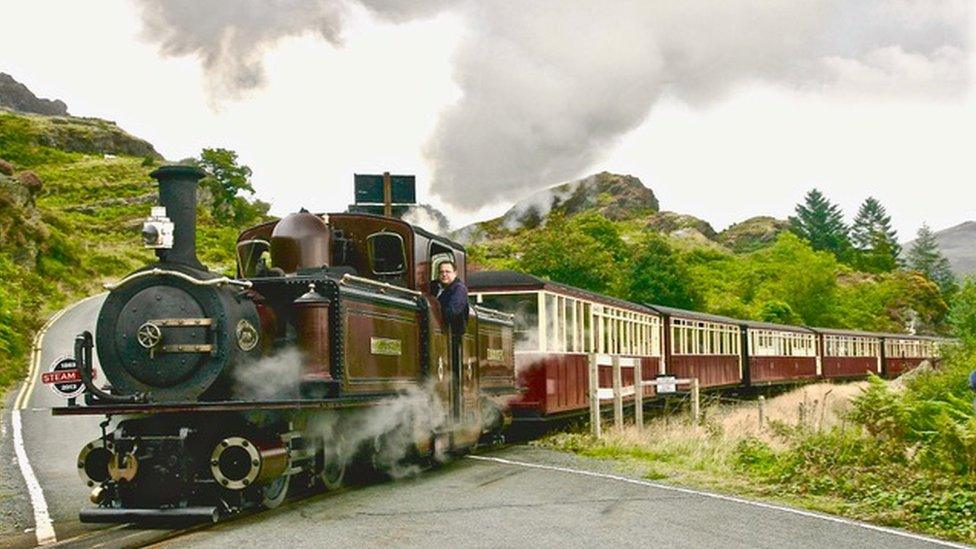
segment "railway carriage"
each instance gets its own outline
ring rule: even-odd
[[[888,378],[894,378],[917,367],[926,361],[936,366],[940,358],[940,342],[938,338],[900,334],[884,334],[883,359],[883,375]]]
[[[697,378],[702,388],[736,386],[743,382],[742,329],[738,320],[727,317],[656,305],[647,305],[662,316],[665,325],[664,338],[666,372],[680,378]]]
[[[651,304],[639,305],[510,270],[474,272],[469,278],[472,300],[515,315],[515,350],[518,384],[524,393],[510,404],[517,421],[545,420],[586,413],[588,408],[587,363],[590,353],[595,355],[599,365],[599,387],[611,387],[611,357],[630,357],[640,360],[645,381],[662,374],[682,378],[697,378],[701,387],[721,390],[808,382],[820,379],[859,379],[871,374],[893,377],[926,361],[937,362],[942,338],[901,334],[885,334],[748,321]],[[635,377],[626,360],[622,364],[622,383],[627,387]],[[655,395],[653,389],[646,387],[645,396]]]
[[[513,271],[471,272],[468,283],[473,302],[515,314],[515,358],[519,385],[525,392],[510,403],[513,414],[522,421],[579,414],[588,409],[588,363],[591,352],[598,356],[600,387],[610,387],[612,383],[611,357],[615,356],[639,360],[643,379],[649,380],[664,372],[661,316],[651,308]],[[624,385],[633,385],[635,368],[626,360],[622,373]],[[644,395],[655,395],[653,387],[644,387]]]
[[[744,349],[747,366],[744,371],[745,376],[744,384],[755,386],[782,383],[793,383],[816,379],[820,374],[820,361],[817,334],[809,328],[751,321],[743,321],[742,326],[746,334],[746,345]]]
[[[882,370],[882,339],[879,334],[866,332],[820,328],[812,328],[819,334],[821,353],[821,376],[826,379],[834,379],[864,377],[869,373],[881,376]]]

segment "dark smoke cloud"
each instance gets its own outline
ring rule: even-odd
[[[697,105],[707,104],[745,83],[760,81],[793,88],[853,95],[959,98],[970,89],[973,4],[966,0],[929,1],[925,0],[808,0],[801,2],[754,0],[655,2],[646,0],[588,1],[534,0],[530,2],[472,1],[321,0],[264,2],[243,0],[208,2],[141,0],[147,34],[167,55],[197,55],[209,72],[215,93],[233,94],[262,84],[261,55],[280,38],[313,32],[338,46],[345,14],[353,6],[363,6],[380,19],[399,23],[449,10],[462,15],[468,28],[456,54],[454,77],[464,95],[443,113],[425,152],[433,171],[432,191],[457,208],[472,210],[494,202],[511,201],[544,186],[574,178],[601,158],[622,136],[640,125],[663,94]]]

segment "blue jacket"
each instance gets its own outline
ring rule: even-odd
[[[453,333],[456,337],[465,333],[469,309],[467,288],[461,280],[458,278],[444,288],[439,281],[434,285],[434,294],[441,306],[443,317]]]

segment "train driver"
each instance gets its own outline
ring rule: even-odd
[[[460,340],[465,331],[469,310],[467,289],[463,282],[457,276],[456,265],[453,260],[444,260],[438,264],[438,281],[433,285],[432,292],[439,301],[444,319],[450,330],[453,339]]]

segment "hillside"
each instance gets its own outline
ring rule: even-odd
[[[933,233],[943,254],[949,261],[953,271],[957,277],[962,278],[966,276],[976,274],[976,221],[967,221],[958,225]],[[903,248],[908,251],[913,241],[904,244]]]
[[[153,259],[152,252],[143,249],[139,235],[141,224],[156,196],[155,184],[147,174],[164,161],[150,143],[128,134],[111,121],[87,118],[26,114],[0,109],[0,277],[4,282],[0,287],[0,388],[22,375],[31,336],[47,315],[79,297],[102,291],[102,283],[114,280]],[[198,211],[200,226],[198,249],[202,261],[213,269],[225,271],[233,267],[233,243],[239,227],[215,224],[205,206]]]

